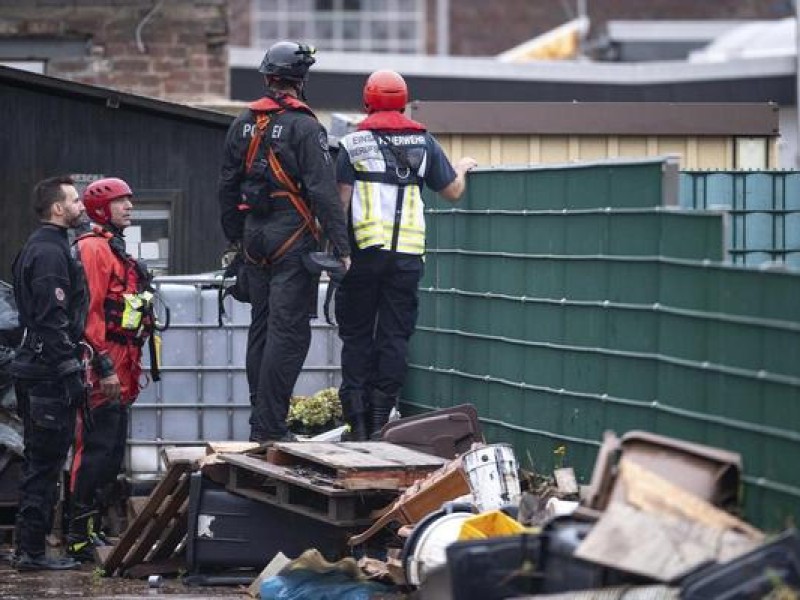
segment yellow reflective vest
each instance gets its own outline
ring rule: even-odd
[[[421,187],[428,164],[425,132],[401,133],[382,133],[365,130],[346,135],[340,143],[355,171],[355,180],[351,203],[351,213],[354,238],[359,249],[374,247],[387,250],[416,255],[424,254],[425,234],[424,205],[421,194]]]

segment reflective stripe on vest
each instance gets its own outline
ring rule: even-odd
[[[416,173],[408,173],[387,164],[384,153],[378,145],[376,138],[369,132],[358,132],[344,137],[341,143],[348,155],[356,173],[351,204],[353,232],[356,243],[360,249],[375,247],[415,255],[424,255],[425,230],[424,207],[419,182],[424,176],[424,167],[428,161],[423,160],[422,165]],[[395,224],[397,203],[401,202],[400,222]],[[392,243],[396,238],[396,247],[392,248]]]

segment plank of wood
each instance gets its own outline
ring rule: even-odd
[[[132,566],[143,562],[170,522],[178,513],[180,508],[188,496],[189,490],[189,476],[186,472],[178,482],[172,494],[166,498],[155,517],[150,521],[148,526],[139,537],[129,553],[123,559],[120,569],[125,570]]]
[[[276,443],[272,448],[335,469],[378,469],[410,467],[429,467],[433,470],[440,467],[447,461],[439,457],[412,450],[386,442],[296,442]]]
[[[671,514],[702,523],[707,526],[740,531],[757,541],[763,541],[765,536],[762,532],[745,522],[723,511],[691,493],[630,460],[623,458],[620,462],[620,475],[625,488],[627,501],[635,507],[651,512]]]
[[[148,498],[147,502],[122,535],[119,542],[104,562],[102,567],[108,575],[114,575],[119,568],[131,548],[136,542],[140,534],[148,525],[165,499],[171,494],[183,475],[189,468],[189,464],[179,463],[169,467],[163,478],[156,486]]]
[[[262,502],[340,527],[361,527],[371,523],[371,509],[375,503],[383,504],[389,495],[385,492],[375,495],[362,492],[352,492],[346,495],[329,496],[312,489],[272,478],[262,476],[243,469],[231,467],[229,481],[225,487],[235,494],[252,498]]]
[[[211,441],[206,443],[206,454],[209,455],[220,453],[242,453],[256,448],[260,445],[255,442],[231,441]]]
[[[187,498],[181,506],[178,512],[166,528],[157,543],[155,548],[150,555],[145,558],[149,562],[156,562],[168,559],[176,550],[181,542],[187,534],[188,526],[188,511],[189,499]]]
[[[175,556],[167,559],[154,562],[149,562],[131,566],[125,573],[128,578],[141,579],[154,575],[167,575],[179,573],[186,570],[186,561],[184,556]],[[158,590],[150,590],[151,592]]]
[[[429,475],[431,471],[427,469],[392,470],[388,469],[379,471],[370,470],[366,471],[356,470],[339,471],[338,480],[345,489],[356,490],[376,489],[381,490],[398,490],[406,488]]]
[[[369,518],[364,518],[342,519],[328,516],[333,512],[334,516],[337,512],[335,508],[331,512],[331,508],[326,512],[320,511],[308,506],[299,504],[285,504],[277,500],[273,495],[256,490],[238,488],[234,489],[230,488],[231,492],[292,512],[335,526],[345,528],[358,528],[367,526],[373,521]]]
[[[354,491],[335,487],[322,483],[313,483],[308,479],[294,474],[290,468],[270,464],[262,459],[246,455],[228,454],[221,454],[220,458],[225,462],[255,473],[290,483],[330,496],[339,496],[352,495]]]

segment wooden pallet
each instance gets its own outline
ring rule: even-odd
[[[231,492],[263,502],[339,527],[363,527],[373,521],[369,516],[376,508],[384,506],[397,494],[383,490],[348,490],[336,485],[334,480],[305,467],[276,465],[267,462],[262,458],[238,454],[221,454],[220,459],[229,465],[227,488]]]
[[[385,442],[308,442],[275,443],[268,451],[267,460],[274,464],[284,466],[306,466],[334,480],[336,486],[351,490],[368,490],[373,489],[397,491],[404,489],[441,467],[446,461],[439,457],[408,449],[401,446]]]
[[[179,448],[173,455],[165,454],[165,462],[168,466],[166,473],[145,502],[136,499],[128,505],[129,514],[132,518],[128,527],[121,536],[118,543],[110,549],[105,549],[100,558],[106,576],[123,575],[142,577],[152,574],[174,572],[185,566],[181,554],[188,524],[187,519],[189,496],[189,475],[196,468],[198,453]],[[206,452],[201,448],[200,457]]]

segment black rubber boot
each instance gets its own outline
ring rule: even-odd
[[[100,545],[104,545],[99,539],[95,531],[96,524],[98,521],[98,511],[84,507],[76,506],[72,510],[78,515],[70,520],[69,532],[67,536],[67,554],[72,558],[80,562],[89,562],[95,559],[94,547]]]
[[[347,441],[365,441],[369,440],[370,432],[368,428],[369,424],[369,406],[365,400],[365,395],[363,391],[349,392],[341,396],[343,415],[350,428],[349,434],[346,434]]]
[[[22,572],[44,570],[67,570],[80,568],[80,563],[70,558],[49,558],[44,555],[37,556],[36,557],[24,552],[14,556],[12,560],[12,566],[18,571]]]
[[[370,393],[371,417],[371,435],[372,439],[379,439],[381,429],[388,421],[393,408],[397,405],[398,395],[389,395],[377,389],[373,389]]]

